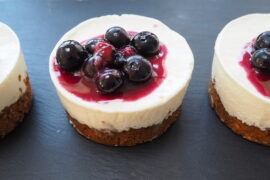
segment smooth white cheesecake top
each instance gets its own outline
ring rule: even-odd
[[[265,31],[270,31],[270,14],[251,14],[249,15],[243,16],[232,21],[225,26],[218,36],[215,46],[215,52],[212,72],[212,76],[215,81],[215,87],[226,110],[230,115],[236,117],[246,124],[254,126],[264,130],[270,128],[270,98],[262,95],[247,78],[247,74],[244,69],[239,63],[241,61],[245,45],[250,42],[260,34]]]
[[[110,15],[94,18],[83,22],[68,32],[59,40],[51,54],[50,59],[49,66],[51,78],[59,93],[71,101],[81,106],[92,109],[102,111],[115,113],[116,112],[136,112],[143,111],[146,109],[155,107],[165,103],[178,94],[178,92],[185,88],[191,78],[193,67],[193,55],[189,46],[184,38],[156,19],[135,15]],[[167,46],[168,52],[165,62],[165,67],[167,71],[167,77],[160,86],[149,95],[136,101],[126,102],[111,101],[111,102],[105,104],[85,101],[65,90],[59,83],[52,66],[52,62],[56,54],[56,51],[58,47],[63,41],[71,39],[76,40],[80,42],[87,39],[103,34],[112,26],[120,26],[129,31],[134,31],[138,32],[143,31],[149,31],[155,33],[163,43]]]
[[[0,112],[4,108],[16,102],[25,91],[26,87],[24,80],[27,76],[26,68],[24,60],[19,41],[16,35],[11,28],[4,24],[0,22],[0,96],[1,94],[0,103]]]
[[[260,34],[265,31],[270,31],[270,14],[251,14],[236,19],[227,24],[218,36],[215,47],[215,53],[217,57],[227,73],[236,81],[244,88],[253,95],[259,98],[263,101],[270,103],[270,98],[265,96],[258,92],[252,83],[248,80],[247,75],[243,67],[239,66],[239,61],[242,60],[242,53],[246,44],[255,38]]]

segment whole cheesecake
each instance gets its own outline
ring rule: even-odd
[[[212,80],[209,87],[209,91],[213,108],[214,108],[221,120],[223,122],[236,133],[251,141],[270,146],[270,75],[269,77],[270,53],[269,49],[270,47],[270,14],[251,14],[236,19],[227,24],[219,34],[216,41],[212,70]]]
[[[0,101],[0,137],[4,137],[5,135],[13,130],[19,122],[23,121],[25,113],[29,112],[31,106],[32,98],[32,92],[30,83],[27,71],[22,52],[19,41],[15,33],[6,25],[0,22],[0,69],[1,67],[0,76],[0,92],[1,96]]]
[[[51,54],[49,64],[50,75],[62,103],[67,113],[71,123],[78,132],[84,136],[96,142],[108,145],[119,146],[130,146],[152,140],[165,132],[170,125],[175,122],[179,114],[180,107],[187,89],[192,75],[194,61],[192,52],[185,39],[158,20],[147,17],[135,15],[109,15],[87,20],[78,25],[66,33],[59,41],[56,45]],[[110,70],[107,72],[114,72],[109,76],[97,76],[98,80],[97,87],[81,77],[81,71],[66,73],[62,70],[73,70],[75,66],[64,66],[65,59],[61,62],[61,48],[68,44],[81,48],[77,41],[89,51],[88,45],[94,41],[96,42],[95,38],[104,38],[108,41],[112,42],[114,46],[114,51],[122,51],[118,43],[126,43],[131,44],[133,42],[134,47],[130,45],[125,46],[124,51],[128,54],[135,52],[140,55],[132,56],[128,58],[124,70],[128,76],[122,83],[118,70]],[[118,92],[114,94],[106,94],[110,91],[100,84],[102,78],[105,82],[107,78],[114,77],[115,84],[119,83],[124,84],[118,87]],[[152,41],[150,45],[152,48],[159,45],[158,51],[152,51],[155,55],[150,55],[142,52],[136,43],[143,42]],[[119,32],[124,36],[116,44],[111,38]],[[135,75],[138,66],[145,69],[143,78]],[[97,57],[91,54],[89,62],[94,58],[97,63]],[[85,70],[83,74],[91,76],[91,72]],[[69,48],[65,48],[66,54],[73,50]],[[145,74],[152,69],[151,77]],[[139,34],[139,41],[134,37]],[[160,44],[156,41],[158,36]],[[129,43],[129,39],[134,39]],[[97,91],[100,89],[102,93]]]

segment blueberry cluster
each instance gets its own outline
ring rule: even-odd
[[[255,50],[251,58],[251,64],[252,66],[257,72],[262,73],[270,73],[270,31],[268,31],[261,33],[256,39],[256,40],[253,46]]]
[[[150,32],[144,31],[136,34],[131,40],[127,31],[121,27],[110,27],[105,34],[105,39],[93,39],[88,41],[85,46],[81,45],[78,41],[70,40],[64,41],[59,47],[56,54],[56,59],[60,68],[67,73],[73,73],[81,70],[85,77],[93,79],[96,84],[98,90],[103,94],[110,94],[116,92],[123,84],[125,80],[137,83],[147,82],[152,76],[152,66],[147,58],[158,54],[160,47],[159,39],[156,35]]]

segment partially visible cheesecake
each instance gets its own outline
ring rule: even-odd
[[[255,50],[254,44],[258,35],[266,31],[270,31],[270,14],[251,14],[236,19],[227,24],[219,34],[216,41],[212,70],[212,79],[209,87],[209,91],[212,105],[220,118],[220,120],[235,132],[247,139],[265,145],[270,145],[270,86],[269,75],[261,74],[254,69],[251,62],[252,56]]]
[[[11,28],[4,24],[0,22],[0,96],[1,94],[0,103],[0,137],[2,137],[13,130],[19,122],[22,122],[24,117],[25,113],[29,112],[31,106],[32,96],[32,92],[30,83],[23,55],[18,38]]]
[[[63,105],[68,114],[70,121],[79,133],[92,140],[104,144],[118,146],[129,146],[153,140],[167,130],[177,118],[179,114],[179,109],[181,105],[190,81],[193,69],[193,55],[191,50],[185,39],[180,35],[156,19],[135,15],[109,15],[96,18],[90,19],[80,24],[69,31],[62,37],[56,45],[51,54],[49,64],[50,75]],[[117,96],[108,100],[107,96],[103,96],[98,94],[89,97],[91,91],[95,91],[95,87],[89,88],[81,84],[73,78],[72,82],[73,86],[66,86],[71,82],[63,80],[60,74],[59,68],[56,62],[56,54],[59,48],[68,40],[75,40],[78,42],[85,42],[92,38],[98,37],[114,26],[120,26],[132,34],[137,34],[133,32],[149,31],[155,34],[159,39],[162,44],[161,54],[157,55],[165,58],[163,63],[159,65],[153,65],[153,69],[165,68],[164,75],[156,80],[162,82],[150,93],[143,92],[144,95],[139,98],[137,93],[131,93],[128,98],[124,93],[124,96]],[[97,100],[97,97],[101,97],[101,101]],[[144,88],[144,83],[139,86]],[[159,60],[155,59],[151,63]],[[150,89],[146,85],[145,88]]]

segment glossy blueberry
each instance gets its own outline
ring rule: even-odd
[[[136,56],[131,56],[127,59],[127,63],[124,66],[124,71],[127,75],[129,80],[135,82],[143,82],[149,80],[152,75],[152,66],[150,62],[143,57],[139,55],[134,55]]]
[[[105,35],[105,39],[117,48],[119,48],[123,46],[128,45],[130,43],[130,39],[127,32],[126,31],[126,30],[121,27],[116,26],[114,27],[110,27],[112,28],[108,29]]]
[[[159,51],[160,47],[160,45],[158,37],[154,34],[150,32],[144,31],[139,33],[134,36],[131,43],[135,48],[138,52],[140,54],[144,56],[152,56],[156,55]]]
[[[100,42],[105,41],[105,39],[92,39],[90,40],[86,43],[85,48],[88,52],[88,53],[93,54],[95,50],[96,44]]]
[[[251,58],[251,64],[252,66],[257,72],[262,73],[270,73],[270,49],[266,48],[262,48],[264,49],[260,49],[256,51],[255,51]]]
[[[100,69],[103,69],[103,61],[101,57],[99,56],[92,56],[87,59],[83,65],[83,66],[82,70],[85,76],[89,78],[91,78],[95,77],[95,76]]]
[[[103,71],[105,72],[100,72],[97,77],[96,80],[97,89],[103,94],[110,94],[116,92],[123,84],[123,75],[121,71],[114,69],[107,69]]]
[[[254,48],[257,50],[263,48],[270,48],[270,31],[268,31],[261,33],[256,39],[256,40],[254,44]]]
[[[125,58],[123,53],[119,51],[117,51],[114,53],[113,60],[114,58],[114,62],[113,66],[118,69],[122,69],[122,68],[127,61],[127,59]]]
[[[56,55],[56,59],[59,66],[66,72],[71,73],[76,71],[80,69],[88,55],[87,51],[84,48],[79,42],[72,40],[67,40],[62,43],[57,50]]]

